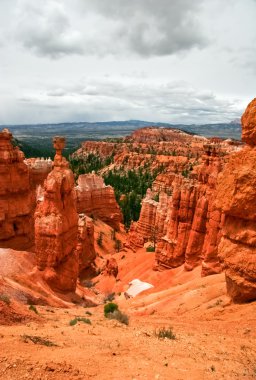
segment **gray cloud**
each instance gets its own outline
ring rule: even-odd
[[[86,7],[93,9],[109,20],[109,23],[115,23],[116,27],[112,34],[113,42],[120,39],[129,50],[143,56],[162,55],[167,55],[172,54],[195,47],[203,47],[207,41],[204,37],[197,17],[202,1],[178,0],[156,0],[130,0],[125,2],[118,0],[111,0],[106,2],[99,0],[85,0]]]
[[[35,3],[28,0],[20,0],[17,9],[17,18],[18,20],[16,29],[17,37],[21,42],[23,46],[32,50],[39,55],[45,56],[49,56],[52,58],[58,58],[64,55],[75,54],[83,54],[81,33],[71,26],[66,10],[58,0],[37,0]]]
[[[24,47],[31,49],[38,54],[58,58],[64,55],[77,54],[92,55],[125,54],[133,53],[140,56],[159,56],[170,55],[189,50],[195,47],[201,48],[205,46],[206,39],[201,29],[198,19],[198,13],[203,0],[192,1],[188,0],[131,0],[127,1],[119,0],[74,0],[74,4],[67,0],[62,1],[56,0],[38,0],[33,2],[28,0],[19,0],[17,16],[17,29],[18,37]]]

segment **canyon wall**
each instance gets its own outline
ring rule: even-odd
[[[81,148],[78,149],[73,155],[73,157],[77,157],[82,158],[80,157],[85,157],[89,154],[93,154],[98,155],[103,158],[110,156],[116,152],[117,148],[117,144],[115,143],[100,141],[86,141],[81,144]],[[119,148],[122,149],[122,147]]]
[[[30,158],[24,160],[25,164],[28,166],[30,174],[30,178],[31,188],[35,189],[40,185],[42,186],[49,173],[51,172],[53,165],[53,163],[51,159],[37,158]]]
[[[248,145],[241,151],[232,155],[223,172],[219,177],[217,189],[217,205],[223,212],[225,217],[223,221],[222,237],[218,249],[218,253],[222,261],[226,274],[227,292],[235,302],[244,302],[256,300],[256,190],[256,101],[256,97],[248,106],[242,117],[242,140]]]
[[[108,170],[119,169],[126,171],[141,168],[146,170],[150,167],[153,170],[158,168],[176,173],[189,169],[203,153],[203,144],[207,142],[207,138],[191,135],[179,130],[164,128],[146,127],[138,130],[129,136],[116,140],[116,142],[92,141],[87,141],[82,144],[81,148],[76,151],[72,156],[74,160],[85,161],[91,155],[95,155],[100,157],[102,161],[110,159],[110,163],[108,168],[104,168],[103,172]]]
[[[24,154],[18,147],[14,147],[12,143],[12,134],[5,128],[0,134],[0,247],[5,248],[11,248],[19,250],[25,250],[30,249],[33,245],[34,241],[33,237],[34,233],[33,204],[33,194],[30,187],[30,175],[28,167],[24,162]]]
[[[120,222],[122,222],[122,214],[119,206],[115,198],[114,189],[110,186],[106,186],[103,181],[102,177],[98,176],[94,174],[85,174],[79,176],[78,181],[78,186],[76,187],[77,201],[77,209],[79,213],[84,213],[88,215],[97,217],[103,221],[108,224],[116,230],[120,230]]]
[[[164,267],[171,268],[179,266],[185,263],[185,270],[191,270],[198,265],[202,265],[202,276],[218,273],[221,271],[219,260],[217,254],[217,248],[221,235],[221,212],[215,208],[215,190],[217,177],[223,165],[223,161],[218,150],[218,145],[213,143],[204,145],[205,152],[202,158],[203,164],[195,167],[189,178],[185,178],[177,175],[172,184],[173,192],[166,222],[166,234],[162,238],[157,245],[156,254],[156,267]]]
[[[185,264],[185,270],[191,270],[198,265],[202,265],[202,276],[221,272],[221,268],[217,253],[217,247],[221,237],[221,228],[222,212],[215,207],[215,190],[217,177],[222,168],[224,161],[219,144],[212,143],[204,145],[204,153],[201,158],[202,164],[195,166],[193,170],[187,174],[189,178],[172,172],[158,175],[152,187],[153,191],[149,191],[143,201],[139,220],[131,225],[128,240],[128,245],[135,250],[149,241],[157,242],[155,269],[166,268],[173,268]],[[159,201],[153,200],[159,193]]]

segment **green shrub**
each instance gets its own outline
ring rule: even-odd
[[[128,325],[129,323],[129,317],[124,313],[117,309],[112,312],[109,313],[105,316],[109,319],[113,319],[117,320],[122,323]]]
[[[72,326],[76,325],[78,322],[82,322],[87,324],[91,324],[91,323],[90,319],[82,317],[77,317],[75,318],[71,320],[70,319],[69,325]]]
[[[155,252],[155,248],[152,246],[148,246],[146,249],[147,252]]]
[[[72,326],[76,325],[78,321],[76,317],[75,319],[70,320],[69,325]]]
[[[154,201],[159,202],[159,193],[157,193],[153,198]]]
[[[82,317],[78,317],[77,320],[78,322],[82,322],[87,324],[91,324],[91,320],[87,318]]]
[[[189,176],[189,172],[186,168],[186,170],[183,170],[181,174],[182,174],[183,177],[188,178]]]
[[[109,313],[113,313],[116,310],[118,310],[118,305],[115,303],[109,302],[111,303],[106,304],[104,307],[104,314],[106,318]]]
[[[5,304],[10,305],[11,301],[10,302],[10,297],[8,295],[4,294],[0,294],[0,301],[4,302]]]
[[[30,305],[29,308],[29,310],[33,311],[34,313],[39,314],[38,311],[34,305]]]
[[[172,340],[176,339],[176,337],[174,333],[173,332],[171,327],[167,328],[164,327],[160,329],[156,331],[155,330],[155,334],[159,339],[163,338],[172,339]]]

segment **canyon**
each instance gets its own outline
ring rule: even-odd
[[[255,375],[255,351],[252,344],[255,339],[256,263],[255,235],[256,205],[255,192],[256,98],[248,106],[242,117],[242,143],[236,141],[196,136],[174,129],[147,127],[137,130],[129,136],[108,141],[87,141],[67,160],[63,155],[65,137],[57,136],[52,140],[55,152],[54,160],[41,158],[26,159],[20,149],[14,146],[11,133],[6,129],[0,132],[0,282],[0,325],[0,343],[4,342],[6,349],[5,354],[0,354],[0,376],[5,372],[12,379],[16,367],[22,378],[104,378],[104,372],[113,364],[113,374],[107,378],[117,378],[121,364],[112,362],[117,354],[123,361],[125,370],[124,379],[133,378],[139,374],[152,378],[148,363],[154,359],[153,351],[147,348],[145,363],[142,358],[143,353],[138,347],[150,343],[157,353],[154,378],[168,379],[173,372],[176,379],[186,379],[188,375],[181,372],[184,366],[192,379],[244,377],[250,379]],[[138,219],[125,227],[123,211],[132,190],[126,193],[106,183],[112,177],[119,175],[119,180],[133,178],[131,173],[140,173],[140,179],[152,172],[150,188],[144,190]],[[24,343],[16,330],[11,338],[9,327],[14,326],[24,335],[28,335],[30,325],[35,335],[38,329],[58,342],[47,359],[46,346],[31,359],[28,352],[36,350],[30,343]],[[130,316],[132,329],[102,317],[104,301],[113,299]],[[171,319],[179,339],[169,342],[155,338],[153,330],[167,325]],[[134,298],[127,298],[125,294],[130,282],[137,278],[154,286]],[[92,320],[93,326],[68,326],[68,319],[86,313]],[[141,356],[143,370],[128,366],[133,359],[133,349]],[[109,355],[100,369],[95,361],[96,355]],[[38,361],[38,375],[28,374],[28,367]],[[12,344],[17,344],[16,353],[23,358],[17,363],[12,354]],[[84,349],[84,334],[93,353],[90,357]],[[97,166],[97,170],[86,172],[89,160]],[[246,348],[236,353],[234,344],[243,344]],[[36,305],[39,314],[31,312],[28,305]],[[74,350],[79,351],[71,366],[62,363],[71,363]],[[222,347],[230,355],[228,362]],[[205,355],[199,350],[202,345],[206,351]],[[177,350],[187,353],[178,357]],[[216,358],[222,358],[223,369]],[[5,361],[11,364],[4,369]],[[61,323],[55,328],[57,319]]]

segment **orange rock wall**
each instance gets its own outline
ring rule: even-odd
[[[110,186],[106,186],[102,178],[94,174],[85,174],[79,176],[78,181],[78,186],[76,187],[77,201],[77,209],[79,213],[84,213],[89,216],[93,215],[93,216],[97,217],[118,231],[120,228],[120,222],[122,222],[122,214],[118,204],[117,203],[115,198],[114,189]]]
[[[217,254],[217,248],[221,235],[221,212],[215,208],[215,187],[218,174],[221,170],[223,161],[218,155],[215,144],[207,144],[205,147],[205,153],[203,157],[203,164],[195,168],[191,175],[191,179],[187,179],[177,176],[172,183],[173,189],[173,193],[168,214],[166,233],[158,244],[156,252],[156,266],[171,267],[176,267],[185,263],[185,270],[191,270],[198,265],[202,265],[202,276],[221,272],[221,268]]]
[[[25,160],[25,162],[29,169],[31,186],[35,190],[39,185],[43,185],[44,181],[45,180],[52,169],[53,165],[53,163],[51,159],[38,158],[30,158]]]
[[[218,205],[223,211],[225,215],[222,232],[223,236],[218,248],[218,252],[223,262],[223,268],[226,269],[227,290],[233,300],[239,302],[248,301],[256,299],[256,198],[255,188],[256,184],[256,171],[255,167],[256,153],[255,148],[251,148],[247,147],[240,152],[232,156],[228,164],[219,179],[217,189],[218,201]]]
[[[156,268],[172,268],[185,264],[185,270],[192,270],[195,266],[202,265],[202,276],[221,272],[221,268],[217,253],[217,247],[221,237],[221,221],[222,213],[215,207],[215,190],[217,177],[223,166],[223,160],[218,151],[218,145],[214,144],[205,144],[204,149],[205,153],[202,158],[202,164],[195,167],[189,178],[169,173],[159,175],[153,185],[153,193],[149,191],[142,203],[141,213],[138,222],[133,223],[129,232],[128,244],[134,249],[141,247],[148,241],[152,241],[152,233],[154,231],[157,243],[156,250]],[[159,203],[153,200],[155,194],[160,192]]]
[[[94,244],[94,227],[93,220],[84,214],[80,214],[78,224],[78,242],[76,248],[78,254],[79,262],[79,274],[84,270],[89,268],[93,266],[96,255]]]
[[[19,250],[25,250],[30,249],[33,244],[33,234],[34,224],[32,207],[33,201],[33,195],[30,188],[30,175],[28,167],[24,162],[24,154],[18,147],[14,147],[11,142],[12,134],[7,130],[3,130],[0,134],[0,247],[5,248],[11,248]]]
[[[142,202],[142,206],[139,219],[137,222],[133,222],[131,225],[128,236],[128,245],[134,250],[142,246],[148,241],[155,243],[163,236],[164,230],[164,223],[166,218],[169,199],[168,195],[162,192],[159,196],[159,202],[153,200],[155,193],[148,190],[146,196]]]
[[[217,205],[222,211],[225,217],[223,221],[222,237],[218,249],[218,253],[221,258],[226,274],[227,292],[235,302],[245,302],[256,300],[256,191],[255,193],[256,184],[256,97],[248,106],[242,117],[242,138],[248,145],[241,151],[232,155],[223,172],[218,178],[217,191]]]

